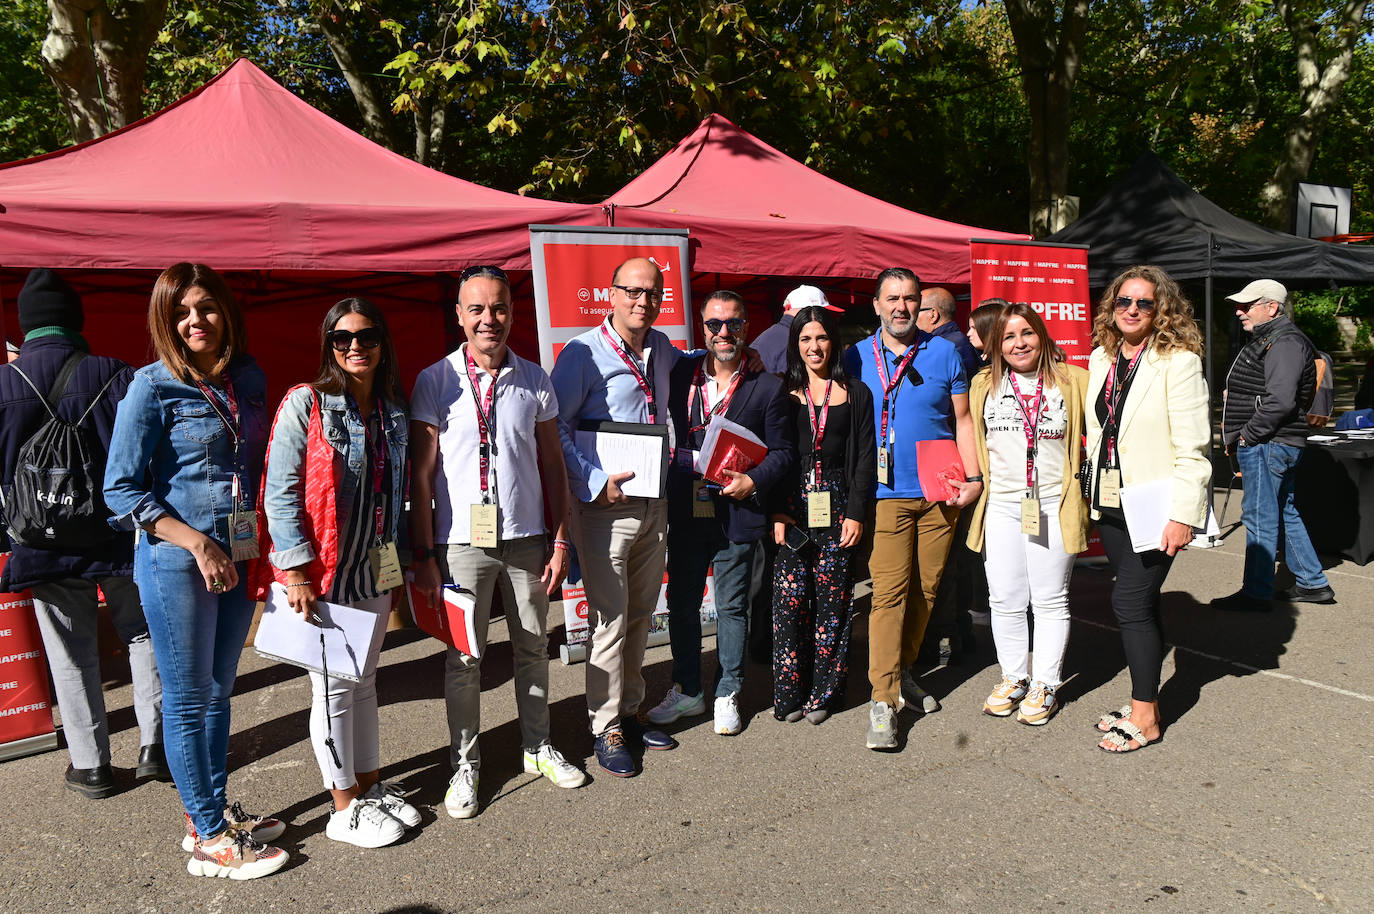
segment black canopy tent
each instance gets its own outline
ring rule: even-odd
[[[1196,192],[1150,151],[1142,155],[1125,175],[1082,217],[1046,241],[1089,245],[1090,284],[1095,290],[1105,287],[1121,271],[1134,264],[1150,263],[1162,268],[1178,281],[1203,280],[1205,287],[1205,326],[1210,332],[1213,314],[1213,279],[1220,278],[1244,283],[1257,278],[1272,278],[1293,286],[1334,283],[1374,283],[1374,249],[1307,239],[1262,227],[1232,214]],[[1210,390],[1213,379],[1211,345],[1207,347],[1206,374]]]

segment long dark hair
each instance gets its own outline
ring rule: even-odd
[[[408,405],[400,379],[395,348],[385,316],[378,307],[366,299],[354,297],[342,300],[333,306],[323,320],[320,331],[321,351],[319,375],[311,384],[317,391],[334,395],[343,395],[347,389],[346,375],[338,363],[327,336],[348,313],[357,314],[365,318],[382,333],[381,356],[374,385],[374,395],[383,397],[403,409]]]
[[[829,377],[847,389],[847,376],[843,364],[838,327],[830,311],[822,307],[810,306],[798,310],[795,314],[789,329],[787,348],[787,367],[784,380],[786,389],[790,391],[801,390],[808,385],[808,373],[799,353],[799,338],[802,330],[808,323],[819,323],[831,341],[831,349],[828,363]]]

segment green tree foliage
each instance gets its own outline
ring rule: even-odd
[[[8,161],[52,151],[68,141],[69,127],[63,114],[55,89],[42,67],[39,51],[47,30],[48,12],[44,0],[9,0],[7,15],[0,17],[0,161]]]

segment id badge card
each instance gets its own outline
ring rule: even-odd
[[[806,494],[808,521],[808,526],[812,528],[827,528],[831,526],[831,493],[827,491],[813,491]]]
[[[498,546],[497,506],[490,504],[472,504],[471,508],[470,521],[470,545],[480,548],[494,548]]]
[[[1098,500],[1101,507],[1120,508],[1120,470],[1113,468],[1105,468],[1100,471]]]
[[[710,488],[704,479],[693,480],[692,498],[693,512],[693,518],[714,518],[716,514],[714,500]]]
[[[1037,496],[1028,494],[1021,501],[1021,532],[1027,536],[1036,537],[1040,536],[1040,504]]]
[[[379,546],[375,546],[369,550],[369,557],[375,586],[379,593],[393,589],[402,583],[403,577],[396,546],[394,542],[388,542]]]
[[[889,447],[885,445],[879,447],[877,453],[877,480],[879,484],[891,486],[891,451]]]
[[[236,507],[230,517],[231,549],[231,560],[237,562],[258,558],[259,550],[256,512],[243,511]]]

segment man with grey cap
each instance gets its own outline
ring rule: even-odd
[[[1287,289],[1277,281],[1262,278],[1229,296],[1244,329],[1252,335],[1227,374],[1222,423],[1223,441],[1236,458],[1243,482],[1242,519],[1247,531],[1243,584],[1238,593],[1211,601],[1213,608],[1259,612],[1270,609],[1274,598],[1289,602],[1333,603],[1336,599],[1293,501],[1296,469],[1306,442],[1306,412],[1316,388],[1315,347],[1285,313]],[[1297,580],[1293,587],[1274,594],[1275,562],[1281,546],[1286,564]]]
[[[805,307],[821,307],[834,312],[843,312],[843,308],[830,304],[822,291],[814,285],[800,285],[789,293],[784,302],[784,312],[780,320],[763,331],[754,339],[751,345],[760,358],[767,373],[779,375],[787,370],[787,356],[786,347],[790,325],[796,312]]]

